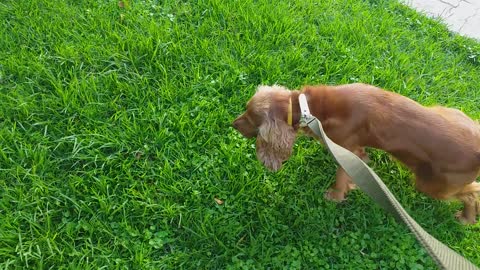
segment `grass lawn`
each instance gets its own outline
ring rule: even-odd
[[[354,191],[345,203],[337,204],[324,200],[323,193],[332,182],[336,166],[325,150],[315,141],[302,137],[296,143],[293,156],[279,173],[270,173],[255,159],[254,140],[246,140],[229,125],[241,111],[258,84],[281,84],[293,89],[305,84],[365,82],[400,93],[427,105],[441,104],[459,108],[474,118],[480,118],[480,44],[449,33],[444,25],[420,15],[392,0],[355,0],[237,1],[211,0],[129,1],[122,7],[115,1],[2,0],[0,4],[0,269],[432,269],[436,266],[410,233],[360,191]],[[480,225],[462,226],[452,217],[461,204],[432,200],[414,190],[407,170],[379,151],[372,151],[372,166],[412,216],[431,234],[476,264],[480,266]]]

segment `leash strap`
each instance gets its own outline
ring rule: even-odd
[[[397,220],[407,225],[411,231],[441,269],[454,270],[460,269],[464,270],[475,269],[479,269],[469,261],[436,239],[423,229],[403,208],[377,174],[357,156],[348,150],[335,143],[326,135],[320,122],[317,118],[310,114],[305,95],[301,94],[299,98],[302,116],[301,121],[301,126],[307,126],[318,136],[322,138],[330,152],[338,163],[352,179],[353,182],[376,202],[393,215]]]

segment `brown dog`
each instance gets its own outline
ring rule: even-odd
[[[475,180],[480,174],[480,125],[458,110],[442,107],[425,107],[406,97],[365,84],[349,84],[336,86],[306,86],[300,91],[290,91],[280,86],[259,86],[255,94],[248,103],[246,111],[233,122],[234,128],[247,138],[257,137],[256,145],[257,157],[267,168],[275,171],[281,168],[282,164],[291,154],[294,141],[299,130],[300,111],[298,97],[301,92],[306,95],[311,113],[321,121],[326,133],[333,141],[355,153],[364,160],[368,158],[364,147],[372,147],[386,151],[406,165],[416,176],[416,189],[434,198],[444,200],[456,198],[464,203],[464,209],[456,215],[462,223],[475,223],[480,210],[477,198],[480,186]],[[343,201],[346,195],[354,186],[347,174],[339,167],[336,176],[336,181],[326,194],[326,198],[337,201]],[[303,130],[306,134],[311,134],[308,128]]]

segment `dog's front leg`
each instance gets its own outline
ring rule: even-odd
[[[330,187],[325,194],[325,198],[332,201],[339,202],[344,201],[349,191],[355,189],[356,186],[348,175],[343,169],[344,168],[338,167],[336,174],[336,180]],[[352,151],[354,153],[359,157],[365,162],[369,161],[368,155],[363,147]]]
[[[325,194],[325,198],[332,201],[339,202],[344,201],[347,194],[350,190],[355,188],[355,183],[354,185],[350,178],[343,169],[344,168],[339,167],[337,170],[336,175],[336,180],[330,187]]]

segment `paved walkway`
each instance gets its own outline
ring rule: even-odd
[[[450,29],[463,35],[474,38],[480,41],[480,0],[403,0],[404,3],[432,17],[441,17]]]

